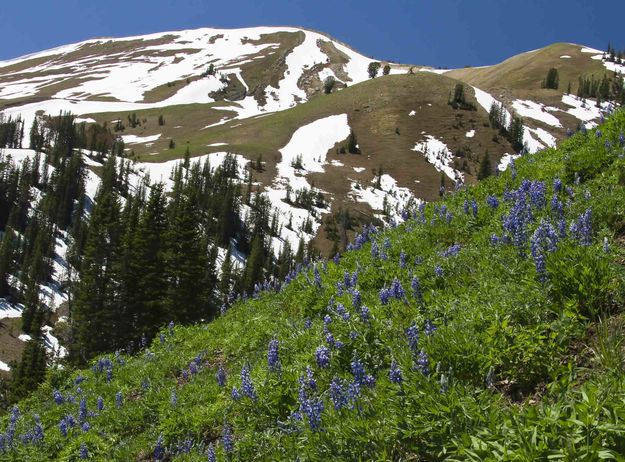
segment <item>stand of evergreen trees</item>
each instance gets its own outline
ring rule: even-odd
[[[499,130],[499,134],[508,140],[516,151],[520,151],[524,148],[523,139],[524,128],[522,118],[518,117],[514,115],[509,123],[508,123],[506,110],[502,104],[493,101],[489,113],[489,119],[491,127]]]
[[[70,268],[68,280],[62,282],[69,293],[69,362],[82,365],[96,354],[122,349],[131,350],[171,321],[188,323],[215,318],[223,304],[231,301],[235,293],[253,294],[258,283],[270,277],[283,278],[310,252],[302,242],[295,255],[287,244],[276,257],[271,250],[271,238],[280,235],[278,215],[263,194],[252,194],[252,168],[247,171],[247,188],[239,174],[236,159],[229,154],[218,168],[212,168],[209,162],[192,162],[188,155],[172,172],[172,190],[167,192],[161,183],[152,184],[148,177],[133,189],[130,181],[132,161],[116,155],[124,150],[107,125],[77,124],[70,113],[55,117],[37,118],[30,129],[30,144],[39,153],[17,165],[0,154],[0,296],[24,305],[21,329],[31,336],[20,362],[14,365],[9,397],[12,401],[24,397],[44,378],[47,360],[42,327],[49,322],[51,314],[40,298],[40,285],[51,282],[56,238],[64,238],[69,244],[67,259]],[[99,172],[101,183],[93,201],[85,193],[86,166],[83,160],[84,152],[105,163]],[[303,206],[319,205],[320,198],[311,191],[297,194],[295,200]],[[235,251],[249,256],[240,270],[233,264],[232,255]],[[21,138],[22,124],[19,118],[5,122]],[[21,146],[22,138],[11,141],[11,146]]]

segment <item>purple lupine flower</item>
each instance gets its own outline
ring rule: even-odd
[[[390,289],[393,297],[399,300],[401,300],[405,298],[405,292],[400,281],[396,278],[395,277],[391,284],[391,288]]]
[[[379,293],[380,301],[382,305],[387,305],[392,295],[392,293],[389,289],[385,288],[382,288]]]
[[[570,229],[572,237],[578,241],[582,246],[589,246],[592,242],[592,212],[591,208],[589,208],[579,216],[575,222],[571,223]]]
[[[501,238],[496,234],[494,232],[491,236],[490,241],[491,245],[495,246],[501,243]]]
[[[461,248],[460,244],[454,244],[444,251],[439,254],[444,257],[448,257],[457,256],[461,249]]]
[[[60,391],[55,389],[53,392],[53,398],[55,403],[59,405],[63,404],[65,400],[64,400],[63,396],[60,392]]]
[[[429,360],[426,352],[422,349],[421,349],[418,355],[416,362],[416,370],[420,371],[421,372],[428,377],[429,373]]]
[[[33,433],[33,437],[32,439],[35,444],[42,442],[44,438],[44,432],[43,427],[42,427],[40,418],[38,415],[34,415],[33,418],[35,423],[34,426]]]
[[[74,428],[76,424],[74,417],[70,414],[69,413],[66,417],[66,421],[69,428]]]
[[[207,451],[207,461],[210,462],[216,462],[216,455],[214,447],[212,443],[210,444],[209,445]]]
[[[531,253],[534,260],[537,273],[540,280],[546,280],[546,252],[552,252],[556,250],[559,238],[555,229],[549,222],[542,221],[535,231],[530,242]]]
[[[352,304],[355,310],[359,310],[361,306],[362,301],[360,292],[358,289],[354,289],[352,293]]]
[[[326,347],[322,345],[317,348],[315,353],[316,357],[316,361],[319,368],[328,368],[330,361],[330,350]]]
[[[618,138],[620,147],[625,145],[625,136],[621,131]]]
[[[172,321],[170,321],[168,325],[169,335],[172,336],[174,335],[174,322]]]
[[[333,256],[333,260],[334,264],[338,265],[340,260],[340,258],[341,258],[339,253],[336,253],[334,257]]]
[[[331,383],[329,393],[335,410],[339,410],[348,405],[348,397],[346,391],[346,386],[343,380],[335,376]]]
[[[495,209],[499,206],[499,202],[497,198],[497,197],[490,195],[488,197],[487,195],[486,201],[487,205],[493,209]]]
[[[553,189],[555,193],[557,193],[561,192],[562,188],[562,182],[559,178],[555,178],[553,181]]]
[[[90,426],[89,422],[86,421],[82,423],[81,428],[84,433],[88,432],[91,428],[91,424]]]
[[[175,389],[171,391],[170,398],[170,404],[173,408],[177,407],[178,401],[176,390]]]
[[[402,372],[397,363],[395,360],[393,360],[389,371],[389,378],[392,383],[398,384],[402,383],[403,379]]]
[[[597,138],[601,138],[602,136],[602,131],[599,129],[597,129],[595,133],[596,137]]]
[[[603,246],[603,250],[605,253],[609,253],[610,252],[610,248],[609,243],[607,235],[605,238],[604,236]]]
[[[106,371],[106,375],[105,379],[108,384],[112,379],[113,373],[112,374],[112,369],[107,369]]]
[[[79,422],[82,422],[86,420],[88,413],[86,399],[82,397],[79,404],[79,408],[78,417]]]
[[[368,307],[363,305],[360,310],[359,312],[361,320],[366,323],[367,322],[369,321],[370,317],[370,311]]]
[[[463,210],[466,215],[470,214],[469,213],[469,205],[468,200],[465,199],[463,203]]]
[[[192,376],[196,375],[198,371],[198,369],[197,365],[195,361],[192,361],[189,365],[189,372],[190,372]]]
[[[312,320],[310,318],[306,318],[304,321],[304,329],[308,330],[309,329],[312,327]]]
[[[243,366],[241,373],[241,390],[243,394],[253,400],[257,400],[257,397],[250,373],[249,367],[247,364]]]
[[[415,322],[413,322],[406,330],[406,335],[408,340],[409,348],[415,353],[417,352],[419,337],[419,332]]]
[[[225,454],[231,454],[234,450],[234,442],[233,438],[232,429],[226,422],[223,427],[222,440],[223,446]]]
[[[220,387],[224,387],[226,383],[226,376],[225,369],[221,366],[220,365],[215,375],[217,382]]]
[[[423,300],[423,295],[420,281],[418,277],[414,276],[412,279],[411,283],[411,287],[413,294],[413,296],[420,304]]]
[[[241,397],[241,396],[237,388],[233,386],[231,393],[231,397],[236,401],[238,401]]]
[[[98,396],[96,403],[96,407],[98,411],[102,411],[104,408],[104,402],[102,397],[100,396]]]
[[[612,146],[612,145],[611,141],[606,139],[605,143],[605,147],[606,149],[610,149]]]
[[[324,317],[323,322],[324,320],[324,325],[327,326],[331,324],[332,323],[332,319],[330,315],[328,314],[327,313]]]
[[[86,460],[88,457],[89,459],[89,453],[88,448],[84,442],[82,442],[79,449],[79,458],[82,460]]]
[[[315,265],[314,272],[314,284],[319,288],[323,287],[322,286],[322,282],[320,273],[317,267]]]
[[[437,329],[433,322],[429,319],[425,321],[424,328],[424,332],[426,335],[427,336],[431,336]]]
[[[268,355],[267,357],[269,369],[274,372],[279,371],[281,366],[279,356],[279,341],[274,338],[269,342],[268,351]]]
[[[355,382],[360,385],[364,385],[365,381],[366,373],[363,365],[357,356],[355,356],[351,363],[351,371]]]
[[[122,391],[118,391],[115,396],[116,407],[120,409],[123,405],[123,396],[121,392]]]
[[[59,423],[59,429],[62,435],[62,436],[66,438],[68,434],[68,425],[67,421],[65,417],[62,417]]]
[[[437,277],[443,277],[444,272],[442,267],[440,265],[436,265],[434,270]]]
[[[529,191],[530,201],[533,207],[540,211],[546,204],[545,194],[546,192],[546,186],[544,182],[534,181],[530,183]]]
[[[401,252],[400,250],[399,261],[399,265],[401,269],[404,269],[406,266],[407,261],[407,257],[406,253],[402,250]]]
[[[474,217],[477,217],[478,213],[478,206],[477,202],[473,199],[470,204],[471,206],[472,212]]]
[[[164,458],[165,452],[165,448],[163,442],[163,436],[164,435],[160,434],[157,440],[153,453],[154,459],[156,462],[160,462]]]

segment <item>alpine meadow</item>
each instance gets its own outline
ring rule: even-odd
[[[625,49],[556,43],[487,66],[450,69],[370,58],[324,32],[298,27],[252,27],[235,29],[201,28],[116,38],[94,38],[0,62],[0,461],[536,461],[625,460]]]

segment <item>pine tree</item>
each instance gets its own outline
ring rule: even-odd
[[[492,174],[492,168],[490,156],[487,150],[484,154],[481,160],[480,166],[477,177],[479,181],[486,178]]]
[[[376,77],[381,66],[381,62],[370,62],[367,69],[369,77],[370,78],[372,79]]]
[[[390,74],[390,71],[391,69],[389,64],[386,64],[383,68],[383,75],[385,75],[385,76]]]
[[[41,324],[33,330],[33,334],[31,339],[27,341],[19,363],[14,369],[12,375],[12,379],[9,391],[10,401],[15,402],[26,397],[31,391],[35,390],[40,383],[44,381],[46,373],[47,355],[41,330]]]
[[[356,137],[356,136],[352,129],[350,129],[350,134],[348,140],[348,152],[352,154],[358,154],[361,152],[360,151]]]

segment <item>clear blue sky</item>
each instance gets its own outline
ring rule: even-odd
[[[20,0],[2,2],[0,14],[0,60],[94,37],[131,35],[199,27],[220,27],[227,28],[261,25],[288,25],[309,27],[326,32],[346,42],[363,53],[376,58],[416,64],[453,67],[496,63],[514,54],[561,41],[580,43],[605,50],[609,40],[618,49],[625,49],[625,0],[305,0],[89,0]]]

